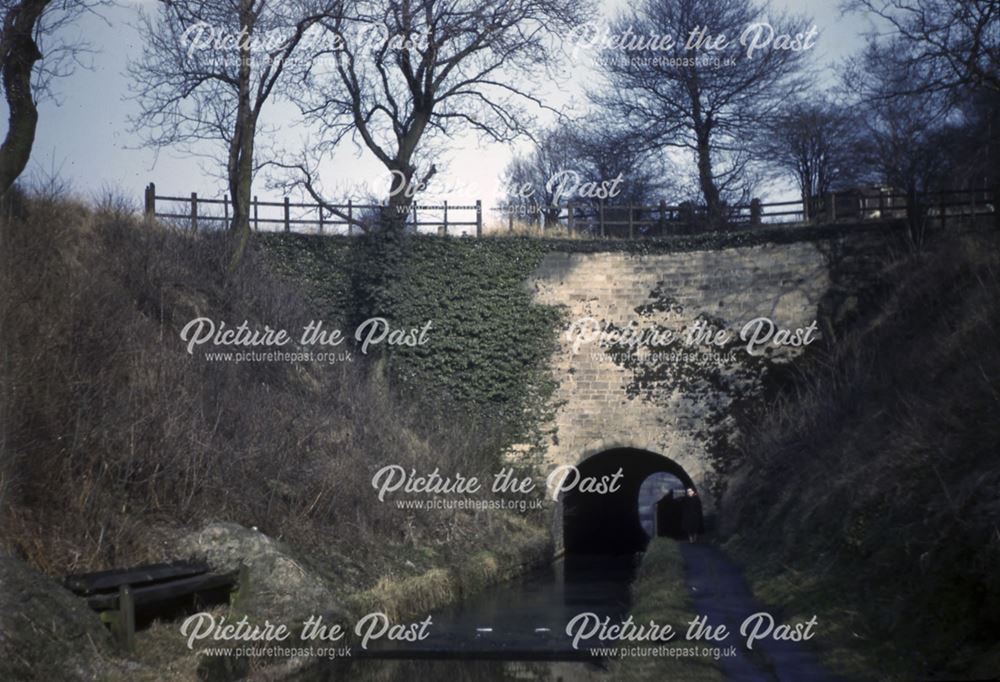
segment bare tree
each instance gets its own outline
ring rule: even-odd
[[[348,219],[324,198],[318,180],[319,160],[347,138],[359,142],[378,159],[391,175],[383,227],[401,232],[415,191],[428,183],[435,173],[432,144],[461,132],[474,131],[486,139],[507,142],[527,131],[530,120],[528,105],[546,106],[530,88],[530,78],[537,76],[552,60],[551,43],[558,35],[588,17],[587,4],[569,0],[357,0],[343,16],[321,22],[328,35],[327,46],[315,52],[296,85],[302,110],[319,131],[319,138],[312,146],[312,155],[282,165],[296,170],[292,183],[302,185],[315,200],[335,214]]]
[[[668,185],[662,157],[652,155],[641,148],[628,133],[611,130],[600,120],[592,118],[581,122],[558,124],[543,133],[527,154],[514,156],[503,173],[507,207],[512,211],[542,214],[546,228],[555,225],[562,209],[569,202],[580,204],[600,202],[606,206],[618,206],[651,204],[663,198]]]
[[[849,0],[844,3],[846,9],[863,12],[882,20],[870,40],[876,43],[892,43],[892,49],[879,50],[880,57],[896,70],[910,72],[913,77],[908,81],[910,90],[951,90],[957,87],[974,86],[1000,90],[1000,4],[995,0]],[[906,94],[907,90],[898,90],[897,94]]]
[[[869,150],[870,160],[880,172],[882,180],[891,186],[904,189],[910,196],[941,188],[936,185],[936,180],[941,177],[940,169],[945,165],[947,154],[946,143],[950,127],[947,123],[929,118],[918,108],[919,102],[916,98],[882,100],[868,108],[866,119],[871,143]]]
[[[955,138],[951,142],[948,164],[949,168],[945,171],[953,188],[983,188],[995,186],[1000,177],[995,159],[1000,146],[1000,90],[974,88],[959,96],[956,110],[960,123]]]
[[[557,126],[542,133],[530,153],[514,156],[505,169],[502,178],[506,192],[505,202],[509,210],[521,212],[527,215],[541,213],[546,228],[557,224],[562,204],[556,192],[555,182],[560,174],[566,172],[579,172],[580,164],[574,153],[575,139],[574,131],[564,126]]]
[[[49,85],[53,78],[69,75],[79,62],[80,55],[88,48],[82,43],[61,38],[61,29],[101,4],[101,0],[0,0],[0,14],[2,18],[2,33],[0,37],[0,71],[4,96],[9,110],[9,122],[8,129],[0,150],[0,195],[4,195],[25,169],[30,158],[38,122],[37,101],[39,97],[50,92]]]
[[[906,193],[909,236],[917,247],[924,242],[927,223],[921,201],[922,195],[929,191],[951,188],[946,174],[953,152],[952,143],[961,124],[951,93],[933,89],[921,89],[913,71],[896,61],[880,59],[887,46],[870,43],[866,50],[850,61],[844,75],[848,89],[862,94],[853,105],[863,124],[864,143],[861,165],[872,169],[881,182]],[[893,96],[879,96],[875,91],[893,92]]]
[[[759,152],[762,162],[782,176],[794,178],[798,186],[806,218],[810,218],[811,198],[824,195],[837,187],[856,182],[863,174],[862,153],[864,126],[851,109],[822,99],[794,101],[783,106],[765,128],[760,140]]]
[[[1000,152],[1000,110],[996,93],[1000,92],[1000,4],[995,0],[847,0],[846,9],[865,12],[879,19],[862,56],[855,60],[855,73],[869,72],[868,77],[855,77],[853,84],[864,99],[873,103],[875,109],[891,109],[906,117],[901,107],[931,103],[925,117],[929,122],[954,116],[955,111],[965,109],[973,99],[986,106],[977,114],[980,145],[986,152],[986,172],[981,180],[992,186],[994,197],[1000,196],[1000,175],[996,170]],[[919,145],[911,149],[899,148],[904,157],[923,154]],[[1000,228],[1000,212],[995,212],[995,222]],[[937,158],[935,164],[948,163],[947,159]],[[942,110],[948,111],[946,116],[939,115]],[[892,99],[898,104],[884,103]]]
[[[595,183],[611,181],[620,176],[623,180],[618,192],[603,203],[610,205],[651,205],[665,199],[668,194],[676,191],[671,175],[672,166],[663,155],[651,152],[627,130],[617,129],[596,113],[576,126],[576,156],[581,160],[584,171],[589,174],[589,180]]]
[[[689,151],[694,156],[699,186],[711,219],[722,218],[724,200],[745,188],[750,140],[787,95],[805,87],[801,75],[811,34],[804,20],[788,18],[754,0],[644,0],[636,8],[613,22],[612,34],[637,36],[662,45],[666,38],[674,41],[673,49],[639,52],[620,51],[602,58],[607,84],[593,98],[649,148],[673,147]],[[777,35],[788,36],[796,43],[774,40]]]
[[[263,0],[162,0],[155,16],[143,13],[139,23],[146,47],[142,59],[128,67],[141,110],[133,120],[135,130],[156,147],[180,146],[191,149],[201,142],[221,143],[225,148],[225,170],[233,207],[230,229],[235,238],[231,267],[239,263],[250,236],[249,212],[254,174],[261,165],[255,157],[255,143],[264,107],[274,96],[288,64],[310,30],[320,19],[337,15],[341,2],[334,0],[296,0],[282,3]]]

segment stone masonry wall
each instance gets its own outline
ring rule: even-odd
[[[802,329],[817,319],[819,304],[830,286],[828,259],[823,246],[812,241],[673,253],[548,253],[529,282],[539,303],[564,306],[568,317],[552,367],[558,381],[556,431],[547,453],[552,464],[574,463],[614,446],[638,448],[664,455],[681,466],[703,490],[714,472],[712,454],[734,439],[732,410],[740,401],[751,400],[762,388],[762,377],[774,363],[786,362],[803,351],[801,347],[775,347],[763,355],[749,354],[737,335],[752,318],[769,317],[779,328]],[[631,323],[634,328],[662,334],[671,329],[679,336],[674,343],[637,349],[591,340],[573,348],[581,330],[625,328]],[[683,335],[698,320],[730,331],[731,341],[716,349],[705,343],[685,344]],[[586,317],[592,322],[573,325]]]

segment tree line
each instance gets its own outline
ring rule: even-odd
[[[553,192],[552,175],[572,170],[574,183],[608,190],[591,195],[609,203],[654,203],[669,194],[700,203],[710,219],[723,219],[727,205],[745,200],[765,182],[778,178],[796,183],[804,202],[828,191],[876,181],[910,193],[942,187],[996,186],[1000,67],[1000,4],[994,0],[848,0],[843,10],[874,17],[876,28],[861,51],[839,67],[836,86],[818,84],[810,51],[801,48],[810,36],[810,22],[754,0],[642,0],[613,19],[607,27],[612,35],[696,37],[714,59],[660,60],[621,58],[597,59],[597,78],[587,91],[590,114],[571,121],[546,98],[556,69],[567,57],[566,42],[599,17],[593,4],[571,0],[165,0],[139,15],[144,53],[127,67],[137,111],[132,128],[150,146],[194,149],[215,144],[232,201],[233,264],[238,262],[250,236],[250,204],[254,179],[267,167],[284,189],[299,188],[340,219],[360,221],[338,209],[319,176],[320,163],[339,146],[353,144],[370,152],[392,176],[379,229],[400,232],[414,194],[399,187],[425,187],[436,175],[435,155],[449,138],[470,132],[502,144],[529,137],[532,149],[512,160],[505,173],[511,206],[530,204],[552,215],[566,191]],[[37,126],[37,101],[84,46],[58,42],[66,25],[102,8],[104,1],[1,0],[0,72],[11,119],[0,153],[0,191],[6,192],[26,167]],[[308,136],[299,150],[274,149],[265,113],[279,101],[295,105]],[[753,45],[713,39],[765,24],[776,39]]]
[[[594,158],[612,159],[633,171],[631,192],[601,200],[610,205],[655,205],[665,194],[703,206],[709,220],[724,221],[726,205],[745,204],[772,180],[796,185],[805,211],[826,193],[875,183],[911,196],[941,189],[996,188],[1000,105],[1000,3],[981,0],[865,0],[846,3],[844,11],[877,16],[878,31],[868,35],[863,49],[837,67],[835,76],[818,83],[808,53],[767,45],[748,58],[745,44],[733,40],[713,53],[725,62],[706,60],[688,63],[622,58],[598,62],[603,79],[588,92],[595,111],[582,121],[560,121],[542,134],[528,152],[514,159],[505,170],[510,205],[540,210],[545,217],[558,214],[551,190],[554,167],[575,167],[591,182],[614,176]],[[613,21],[610,32],[620,35],[687,36],[705,27],[732,36],[746,26],[766,23],[775,34],[802,36],[808,34],[809,20],[782,14],[751,0],[646,0]],[[534,187],[533,203],[523,201],[525,185]],[[667,148],[679,152],[664,158]]]

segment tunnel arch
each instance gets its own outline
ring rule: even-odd
[[[694,481],[680,464],[654,451],[633,447],[611,447],[587,455],[576,466],[582,479],[586,477],[612,477],[621,469],[620,484],[616,492],[603,494],[583,492],[575,488],[560,494],[563,548],[567,554],[626,554],[644,550],[649,539],[642,527],[638,511],[638,499],[641,486],[648,477],[656,473],[666,473],[675,476],[687,487],[696,488]]]

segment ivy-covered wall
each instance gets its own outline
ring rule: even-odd
[[[385,352],[392,377],[407,390],[416,391],[423,400],[444,400],[464,410],[501,420],[510,430],[509,443],[538,441],[538,430],[548,413],[553,386],[547,363],[554,350],[561,314],[558,308],[534,303],[526,283],[541,261],[546,248],[543,242],[530,239],[483,239],[443,238],[408,235],[389,245],[371,239],[279,234],[264,236],[260,241],[275,268],[300,283],[325,320],[340,325],[349,335],[360,321],[375,316],[387,318],[394,327],[419,328],[429,321],[433,324],[425,346],[395,346]]]

